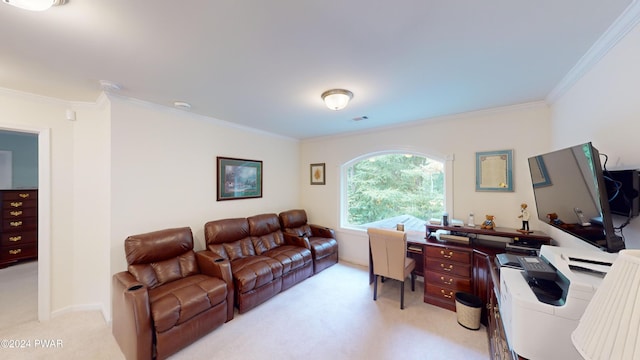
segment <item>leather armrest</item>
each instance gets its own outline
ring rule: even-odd
[[[153,334],[149,300],[148,289],[141,283],[136,280],[129,272],[125,271],[114,274],[112,280],[113,291],[112,300],[113,313],[112,332],[118,343],[123,353],[127,359],[151,359],[153,350],[153,344],[152,340]]]
[[[208,250],[204,250],[196,253],[196,256],[201,273],[208,276],[217,277],[223,280],[227,285],[227,322],[234,318],[234,288],[232,270],[230,261],[221,257],[213,252]]]
[[[312,232],[312,236],[317,237],[331,238],[335,239],[335,232],[333,229],[322,226],[311,224],[309,224],[309,228],[310,227]]]
[[[285,242],[290,245],[292,245],[306,248],[310,250],[311,248],[309,241],[307,236],[299,236],[294,234],[288,233],[283,233]]]

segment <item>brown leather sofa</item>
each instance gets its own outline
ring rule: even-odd
[[[313,256],[314,270],[314,274],[319,272],[337,263],[338,261],[338,244],[335,238],[335,233],[333,229],[317,225],[307,223],[307,216],[305,210],[297,209],[283,212],[279,214],[282,229],[285,234],[289,234],[306,239]]]
[[[130,236],[125,241],[125,251],[129,270],[113,274],[113,321],[112,332],[127,359],[163,359],[183,348],[233,318],[233,284],[229,262],[209,252],[194,252],[191,228],[186,227],[158,231]]]
[[[305,245],[303,241],[296,237],[285,237],[281,230],[278,215],[274,214],[263,214],[245,218],[224,219],[207,222],[205,226],[205,238],[208,250],[220,257],[230,261],[234,284],[235,298],[235,303],[241,314],[255,307],[281,292],[309,277],[313,274],[313,262],[311,252]]]

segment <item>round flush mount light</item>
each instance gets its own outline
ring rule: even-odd
[[[48,9],[53,6],[57,6],[66,4],[68,0],[1,0],[5,3],[25,10],[36,11],[43,11]]]
[[[328,108],[336,111],[345,108],[353,97],[353,93],[351,91],[343,89],[331,89],[322,93],[321,97],[325,103]]]
[[[181,101],[174,101],[173,106],[177,109],[188,111],[191,109],[191,104],[187,102]]]

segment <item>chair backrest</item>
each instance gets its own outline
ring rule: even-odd
[[[283,232],[289,233],[298,236],[304,235],[311,236],[311,229],[307,222],[307,216],[305,210],[301,209],[295,209],[282,212],[279,215],[280,221],[282,228]]]
[[[366,231],[368,232],[373,262],[373,268],[374,274],[383,276],[402,281],[404,280],[404,274],[406,254],[406,233],[401,231],[375,228],[370,228]]]
[[[125,241],[125,252],[128,265],[128,271],[139,281],[149,288],[153,288],[172,281],[199,273],[199,269],[193,248],[192,230],[188,227],[178,228],[168,229],[130,236]]]

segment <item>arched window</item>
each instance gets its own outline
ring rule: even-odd
[[[445,166],[444,162],[415,154],[403,153],[388,153],[386,154],[375,154],[353,160],[342,167],[342,176],[343,184],[341,197],[342,205],[342,227],[363,229],[371,226],[391,228],[402,222],[405,226],[405,230],[413,230],[424,231],[426,221],[431,218],[440,218],[445,208]]]

